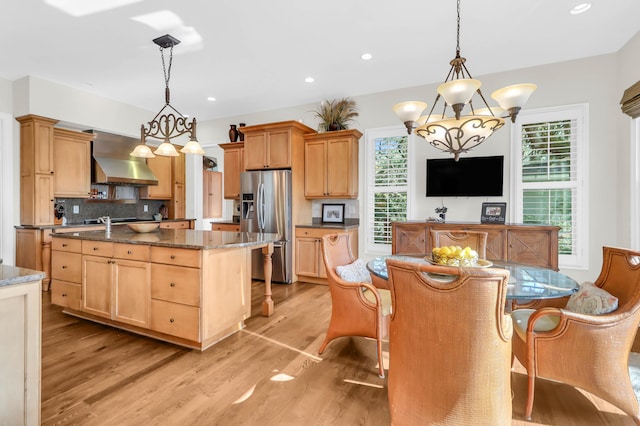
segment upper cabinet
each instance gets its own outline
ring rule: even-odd
[[[362,135],[360,131],[354,129],[305,135],[304,139],[305,145],[305,198],[358,198],[358,154],[359,140]]]
[[[220,144],[219,147],[224,150],[224,199],[240,199],[240,173],[244,171],[244,143],[228,143],[226,144]]]
[[[54,197],[71,198],[89,198],[90,193],[91,175],[91,142],[94,134],[55,128],[53,135],[53,161],[55,173],[54,180]]]
[[[54,126],[58,121],[47,118],[33,115],[29,115],[16,118],[20,125],[20,225],[49,225],[54,223],[54,157],[53,152]]]
[[[315,133],[314,130],[296,121],[283,122],[243,127],[243,134],[245,135],[244,146],[244,166],[245,170],[279,169],[285,169],[292,168],[295,161],[294,154],[294,145],[302,143],[302,136],[307,133]]]
[[[140,198],[145,199],[171,200],[174,183],[172,171],[173,161],[173,157],[161,156],[157,156],[154,158],[147,158],[147,164],[158,180],[158,185],[152,185],[140,188]]]
[[[203,170],[203,218],[217,218],[222,217],[222,173],[217,171],[211,171]]]

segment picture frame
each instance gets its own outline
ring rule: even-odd
[[[322,204],[322,223],[344,223],[344,216],[345,204]]]
[[[481,219],[481,223],[495,223],[504,224],[506,216],[506,202],[487,202],[482,204]]]

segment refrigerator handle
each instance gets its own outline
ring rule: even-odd
[[[264,232],[265,223],[265,219],[264,215],[265,211],[264,200],[264,183],[260,183],[258,189],[257,217],[258,221],[258,227],[260,232]]]

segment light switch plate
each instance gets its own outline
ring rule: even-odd
[[[144,204],[146,205],[143,205],[143,210],[144,212],[148,212],[148,205]]]
[[[79,214],[79,207],[78,205],[74,205],[73,208],[73,214]]]

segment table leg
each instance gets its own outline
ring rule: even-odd
[[[267,317],[272,315],[274,312],[274,303],[272,299],[271,281],[272,275],[272,262],[273,244],[270,243],[266,246],[262,248],[264,269],[265,287],[265,299],[262,304],[262,315]]]

